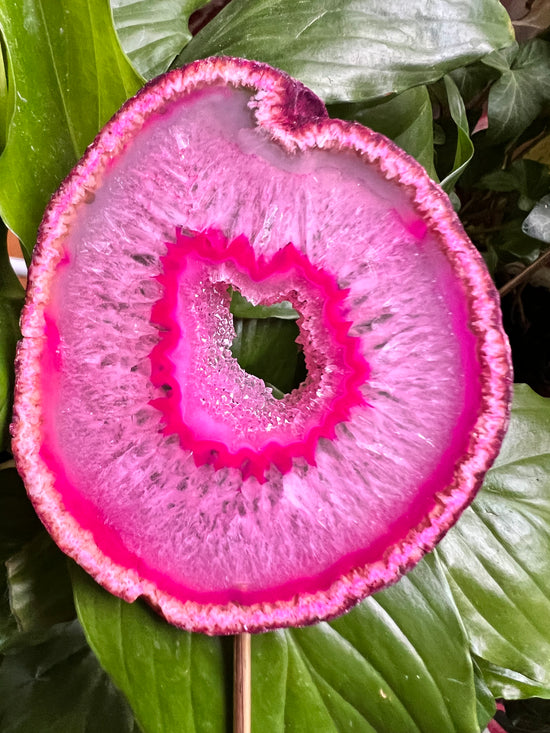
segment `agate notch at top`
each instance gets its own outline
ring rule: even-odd
[[[510,391],[510,361],[496,294],[482,260],[465,235],[445,195],[416,162],[383,137],[359,125],[328,118],[321,101],[299,83],[264,64],[216,57],[174,71],[151,82],[109,122],[52,199],[40,228],[23,318],[12,440],[18,466],[37,511],[59,545],[110,591],[130,601],[142,595],[171,622],[193,631],[228,633],[310,623],[332,617],[396,579],[434,546],[473,497],[499,449],[508,418]],[[297,311],[307,370],[306,381],[279,401],[263,381],[243,371],[230,352],[234,329],[229,307],[230,287],[255,304],[290,300]]]

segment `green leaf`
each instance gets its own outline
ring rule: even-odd
[[[446,92],[449,111],[452,119],[456,125],[457,130],[456,149],[451,172],[441,181],[442,188],[447,192],[451,191],[474,155],[474,146],[469,133],[469,126],[464,103],[457,86],[453,79],[447,75],[443,79]]]
[[[146,79],[150,79],[166,70],[175,58],[191,39],[188,23],[190,17],[193,12],[206,4],[208,0],[141,0],[110,0],[114,23],[122,48],[137,71]]]
[[[11,420],[12,399],[14,384],[14,363],[16,344],[20,336],[19,323],[19,316],[24,300],[24,291],[11,267],[7,251],[6,229],[0,221],[0,452],[10,450],[9,424]]]
[[[452,69],[474,61],[495,49],[513,43],[513,33],[508,15],[497,0],[436,0],[428,5],[422,0],[389,3],[385,0],[346,0],[297,2],[293,0],[232,0],[187,46],[177,60],[177,65],[212,55],[242,56],[267,62],[286,71],[302,81],[327,102],[363,101],[401,92],[411,87],[435,81]]]
[[[539,39],[535,39],[523,45],[518,46],[508,69],[504,70],[499,80],[495,82],[490,91],[488,101],[488,115],[489,123],[488,134],[491,142],[499,142],[516,137],[526,129],[541,111],[544,105],[550,101],[550,43]]]
[[[509,669],[492,663],[484,659],[473,654],[473,658],[490,689],[494,692],[495,696],[508,699],[527,699],[538,696],[544,697],[548,697],[548,693],[545,687],[541,686],[539,682],[531,677],[519,673],[514,669]]]
[[[0,464],[0,563],[4,563],[8,558],[17,552],[39,532],[43,529],[26,494],[22,481],[13,465],[13,460],[5,464]]]
[[[7,572],[5,561],[20,549],[27,542],[39,532],[42,526],[37,517],[27,496],[21,480],[13,466],[13,460],[0,465],[0,651],[19,633],[16,619],[12,612],[9,595]]]
[[[244,319],[253,319],[278,318],[288,320],[298,320],[299,314],[293,308],[289,301],[283,301],[270,306],[256,305],[252,304],[237,291],[232,292],[230,311],[234,317]]]
[[[0,5],[0,18],[10,71],[8,82],[9,95],[13,106],[6,147],[0,159],[0,213],[6,224],[21,238],[27,257],[31,252],[42,213],[51,195],[76,162],[100,128],[126,99],[139,88],[141,80],[133,70],[120,49],[112,23],[108,0],[58,0],[44,4],[41,0],[4,0]]]
[[[285,731],[320,731],[326,733],[350,730],[378,733],[441,731],[448,733],[473,733],[478,732],[474,676],[465,635],[449,590],[436,558],[431,556],[395,586],[371,598],[338,620],[302,629],[289,629],[252,637],[252,690],[253,732],[258,733],[281,733]],[[128,604],[111,596],[75,567],[74,582],[78,613],[93,649],[118,686],[126,693],[144,733],[225,732],[229,715],[227,708],[230,685],[231,645],[229,640],[186,633],[169,626],[141,603]]]
[[[17,622],[11,611],[9,600],[9,595],[7,583],[7,572],[5,566],[1,565],[0,568],[0,654],[5,649],[18,634]]]
[[[538,202],[527,217],[523,223],[523,232],[530,237],[533,237],[546,243],[550,243],[550,195],[547,195]]]
[[[487,476],[482,490],[475,501],[441,543],[436,551],[443,561],[447,576],[484,676],[495,696],[516,697],[537,695],[550,698],[550,536],[548,532],[550,517],[550,401],[537,395],[524,385],[516,385],[511,424],[499,456]]]
[[[366,600],[356,610],[330,623],[371,665],[375,673],[368,683],[359,677],[354,684],[356,696],[365,695],[364,704],[368,709],[369,719],[377,733],[404,731],[477,731],[476,702],[473,670],[464,630],[437,558],[429,555],[411,572],[390,588]],[[393,712],[387,715],[391,703]]]
[[[388,100],[374,106],[354,105],[331,105],[328,112],[332,117],[353,120],[387,136],[424,166],[432,178],[437,179],[433,158],[433,130],[432,107],[428,91],[426,86],[419,86],[408,90]]]
[[[476,188],[480,188],[500,192],[515,192],[519,194],[517,204],[519,211],[530,211],[541,198],[548,192],[550,185],[550,169],[547,165],[528,159],[515,160],[511,165],[504,169],[500,167],[483,175],[476,184]],[[539,213],[543,214],[544,205]]]
[[[285,320],[278,318],[252,319],[242,319],[234,318],[236,336],[231,347],[232,353],[243,370],[262,379],[268,384],[277,388],[277,392],[288,393],[300,384],[306,376],[302,350],[295,341],[300,332],[295,320]]]
[[[41,632],[56,623],[74,618],[75,612],[70,579],[68,575],[66,558],[53,542],[38,519],[27,496],[21,480],[11,462],[0,465],[0,644],[0,650],[33,643],[42,636]]]
[[[514,43],[509,46],[500,50],[495,51],[481,59],[480,64],[499,73],[499,76],[509,70],[511,64],[517,53],[518,49],[517,43]]]
[[[481,731],[485,731],[487,725],[494,717],[496,710],[496,702],[483,677],[481,670],[473,659],[474,667],[474,680],[476,692],[476,700],[478,724]]]
[[[494,52],[475,63],[464,67],[462,67],[452,70],[450,74],[467,106],[470,103],[480,114],[480,102],[484,97],[489,84],[498,78],[502,72],[496,70],[485,63],[486,59],[502,52]]]
[[[19,630],[26,632],[37,631],[48,628],[56,623],[73,619],[75,614],[71,584],[67,568],[67,559],[46,532],[42,531],[30,542],[25,545],[21,550],[6,561],[7,577],[11,611],[17,622]]]
[[[7,72],[4,57],[4,49],[1,43],[0,46],[0,152],[4,149],[6,141],[8,122],[10,115],[10,111],[9,98],[7,84]]]
[[[492,245],[500,261],[504,263],[521,261],[526,264],[530,264],[536,260],[540,255],[541,251],[541,241],[526,235],[523,228],[524,220],[520,217],[507,222],[501,226],[492,239]]]
[[[0,666],[0,717],[3,733],[137,733],[137,728],[128,705],[103,671],[88,646],[78,622],[73,622],[54,626],[44,642],[14,653],[7,654],[2,660]]]
[[[141,729],[147,733],[226,733],[230,718],[231,670],[231,645],[229,640],[197,634],[189,634],[169,625],[140,602],[129,604],[107,593],[75,565],[73,575],[76,607],[89,642],[104,667],[129,700]]]
[[[491,192],[482,198],[474,191],[473,196],[484,201],[485,211],[479,225],[467,226],[467,232],[491,252],[495,267],[497,263],[504,264],[520,261],[528,265],[535,261],[543,250],[544,198],[532,219],[525,216],[548,191],[550,186],[550,170],[547,166],[532,160],[519,159],[502,169],[502,161],[491,170],[495,163],[485,167],[490,169],[475,184],[475,188],[482,189]],[[477,153],[474,168],[485,162],[486,149]],[[508,194],[497,196],[493,192]],[[538,226],[531,228],[531,221]]]

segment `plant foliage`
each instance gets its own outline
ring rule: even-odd
[[[498,285],[503,285],[543,256],[550,242],[550,22],[539,2],[527,3],[514,28],[506,8],[523,4],[487,0],[399,0],[389,3],[378,0],[236,0],[212,2],[199,23],[192,22],[205,0],[60,0],[53,2],[6,0],[0,4],[3,62],[0,66],[0,212],[3,222],[0,248],[0,728],[5,733],[57,733],[100,730],[106,733],[226,732],[231,726],[231,640],[188,634],[169,626],[140,602],[130,605],[111,596],[65,559],[38,523],[10,457],[8,440],[15,347],[23,290],[10,268],[5,241],[6,226],[18,236],[28,258],[48,199],[103,124],[145,80],[171,66],[213,54],[231,54],[267,61],[301,79],[327,101],[331,115],[362,122],[385,134],[418,159],[449,192],[465,228],[485,258]],[[543,267],[503,298],[503,316],[511,336],[518,381],[527,380],[536,390],[516,384],[511,424],[503,448],[478,497],[432,555],[395,586],[373,596],[337,620],[308,628],[277,631],[253,638],[253,729],[259,733],[289,730],[328,733],[349,730],[377,733],[474,733],[484,730],[495,711],[495,697],[509,700],[499,719],[508,731],[546,731],[550,683],[550,391],[549,275]],[[301,378],[294,312],[283,303],[274,310],[254,309],[236,294],[232,306],[238,333],[232,351],[246,368],[286,392]],[[193,38],[188,28],[203,27]],[[273,359],[273,342],[282,356]]]

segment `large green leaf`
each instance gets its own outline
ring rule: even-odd
[[[495,49],[513,43],[513,34],[508,15],[497,0],[434,0],[427,5],[424,0],[402,0],[389,3],[385,0],[311,0],[307,2],[292,0],[232,0],[188,45],[177,60],[177,65],[202,57],[225,54],[261,60],[283,69],[301,80],[328,102],[345,101],[363,101],[402,91],[413,86],[437,80],[452,69],[475,60]]]
[[[20,237],[27,255],[31,252],[42,213],[51,195],[94,137],[97,132],[127,97],[137,90],[141,81],[120,49],[112,23],[108,0],[58,0],[45,3],[41,0],[4,0],[0,4],[0,25],[4,38],[10,70],[8,85],[13,108],[6,147],[0,159],[0,213],[7,225]]]
[[[257,733],[363,731],[367,733],[427,733],[431,731],[477,733],[476,700],[473,670],[466,638],[451,595],[436,558],[430,557],[396,586],[371,598],[338,620],[303,629],[286,630],[252,637],[253,730]],[[78,612],[91,644],[101,662],[128,698],[144,733],[185,733],[189,731],[226,732],[231,643],[227,640],[190,634],[169,626],[139,602],[129,605],[109,595],[80,570],[75,569],[74,584]]]
[[[353,720],[357,730],[371,730],[377,733],[444,731],[477,731],[475,692],[472,666],[467,649],[467,641],[448,588],[435,557],[428,557],[411,573],[391,588],[368,599],[350,613],[330,623],[304,629],[281,632],[287,639],[289,662],[293,663],[294,678],[287,674],[285,716],[289,729],[340,731],[348,728]],[[309,711],[301,704],[306,692],[317,701],[311,706],[332,723],[332,727],[307,726]],[[264,667],[264,676],[270,672]]]
[[[138,733],[133,716],[127,704],[100,666],[87,644],[79,624],[75,622],[56,625],[41,643],[7,655],[0,661],[0,721],[2,733]]]
[[[196,10],[206,4],[209,0],[133,0],[110,0],[115,28],[119,37],[121,45],[136,70],[144,77],[149,79],[165,71],[174,59],[191,39],[188,23],[190,15]]]
[[[276,388],[276,396],[290,392],[304,380],[306,375],[303,357],[303,353],[295,341],[299,334],[299,329],[295,321],[281,318],[247,319],[234,318],[236,336],[232,345],[232,353],[241,367],[247,372],[262,379],[269,385]]]
[[[355,105],[330,105],[329,112],[332,117],[354,120],[390,138],[425,167],[432,178],[436,179],[433,157],[433,128],[432,107],[429,94],[426,86],[418,86],[405,91],[398,95],[373,106]]]
[[[75,567],[73,577],[77,610],[90,644],[104,667],[129,700],[139,723],[145,733],[216,733],[228,730],[231,683],[231,645],[227,639],[185,633],[167,624],[141,603],[128,604],[108,594],[80,569]]]
[[[483,489],[474,502],[439,546],[437,552],[443,561],[456,601],[466,625],[473,651],[479,658],[479,664],[494,694],[506,697],[538,696],[550,697],[550,537],[548,530],[550,519],[550,401],[538,396],[525,386],[516,385],[511,424],[498,459],[486,478]]]
[[[491,88],[488,100],[489,135],[492,142],[510,139],[518,135],[532,122],[542,109],[550,100],[550,43],[539,39],[535,39],[505,54],[495,55],[495,65],[500,64],[502,75]],[[503,67],[502,60],[510,63],[508,68]]]
[[[19,315],[24,299],[24,291],[11,267],[7,251],[6,232],[4,225],[0,221],[0,452],[9,450],[10,442],[8,429],[11,416],[12,397],[14,384],[14,363],[16,343],[20,336],[19,325]]]

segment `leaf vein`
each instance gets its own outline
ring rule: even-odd
[[[501,547],[503,547],[505,552],[513,562],[515,566],[521,570],[526,577],[529,578],[535,587],[544,597],[550,604],[550,595],[547,589],[543,589],[528,570],[518,561],[511,551],[506,548],[499,535],[496,530],[492,527],[484,516],[479,507],[473,503],[471,508],[478,519],[486,528]]]
[[[76,158],[80,158],[80,153],[76,138],[75,130],[72,124],[64,95],[55,54],[53,48],[49,30],[43,5],[43,0],[38,0],[38,5],[41,15],[48,50],[51,57],[51,61],[61,102],[66,119],[68,131]]]
[[[387,610],[383,607],[374,595],[371,599],[379,606],[390,621],[400,633],[407,644],[414,654],[420,661],[427,678],[431,681],[441,700],[448,721],[452,728],[449,728],[449,733],[455,729],[446,701],[444,692],[440,687],[436,679],[428,667],[424,658],[394,617],[389,614]]]

